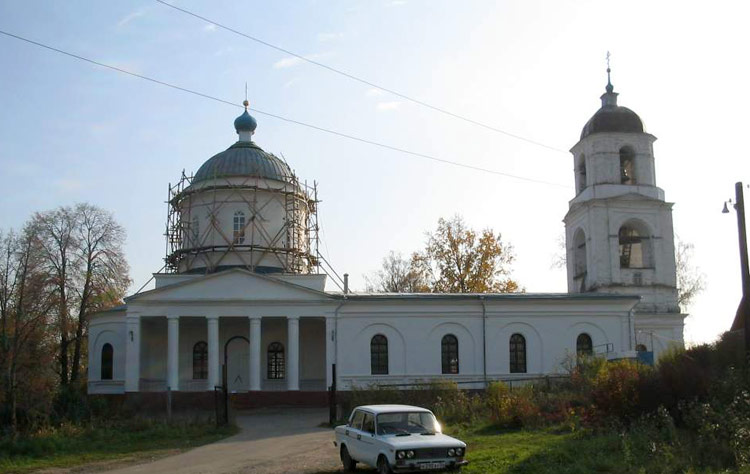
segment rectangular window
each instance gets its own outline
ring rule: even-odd
[[[233,244],[243,244],[245,240],[245,215],[240,210],[234,214],[233,227]]]

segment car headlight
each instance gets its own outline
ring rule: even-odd
[[[455,451],[456,456],[462,456],[464,453],[464,449],[460,447],[458,448],[456,448]]]
[[[412,450],[408,450],[406,454],[407,458],[411,459],[412,458],[415,456],[415,452]]]
[[[447,453],[449,457],[453,457],[456,453],[456,450],[454,448],[450,448]]]
[[[404,459],[405,455],[406,457],[405,451],[399,451],[396,453],[396,457],[399,459]]]

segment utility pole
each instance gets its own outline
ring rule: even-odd
[[[735,184],[736,200],[734,206],[737,216],[741,267],[742,285],[742,298],[737,311],[731,330],[738,330],[744,325],[744,339],[746,362],[747,367],[750,372],[750,312],[749,308],[750,302],[750,270],[748,266],[748,253],[744,201],[743,185],[741,181]],[[724,212],[728,212],[725,202]]]

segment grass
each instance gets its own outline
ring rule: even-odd
[[[0,439],[0,473],[24,473],[47,468],[68,468],[90,463],[127,461],[145,458],[153,458],[175,453],[222,439],[237,432],[237,428],[232,426],[217,428],[214,424],[200,423],[182,423],[168,424],[145,420],[137,420],[124,423],[115,423],[105,426],[66,426],[41,432],[31,437],[20,438],[14,441],[9,439]]]
[[[489,426],[479,428],[450,430],[449,434],[465,441],[468,446],[467,453],[470,464],[461,471],[465,474],[585,474],[589,473],[636,474],[714,474],[737,471],[693,467],[694,462],[687,448],[664,446],[646,439],[635,439],[635,435],[624,436],[614,432],[597,434],[587,431],[574,432],[556,429],[523,430],[497,429]],[[317,474],[340,473],[341,469]],[[358,465],[358,471],[372,471]],[[738,472],[749,474],[750,470],[746,469]]]
[[[554,474],[603,473],[621,474],[660,473],[685,473],[704,474],[726,472],[722,470],[707,468],[696,468],[691,455],[686,448],[678,443],[670,445],[651,441],[636,434],[623,435],[613,431],[597,434],[587,431],[575,432],[551,429],[529,430],[499,430],[488,426],[475,430],[457,430],[455,435],[467,442],[470,465],[462,471],[467,474]]]

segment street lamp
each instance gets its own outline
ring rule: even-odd
[[[746,362],[748,370],[750,370],[750,273],[748,266],[748,253],[744,203],[743,186],[742,182],[735,183],[736,199],[734,203],[730,200],[724,202],[722,213],[729,213],[728,204],[732,204],[737,213],[741,269],[742,283],[742,298],[730,331],[738,331],[744,327],[744,335]]]

